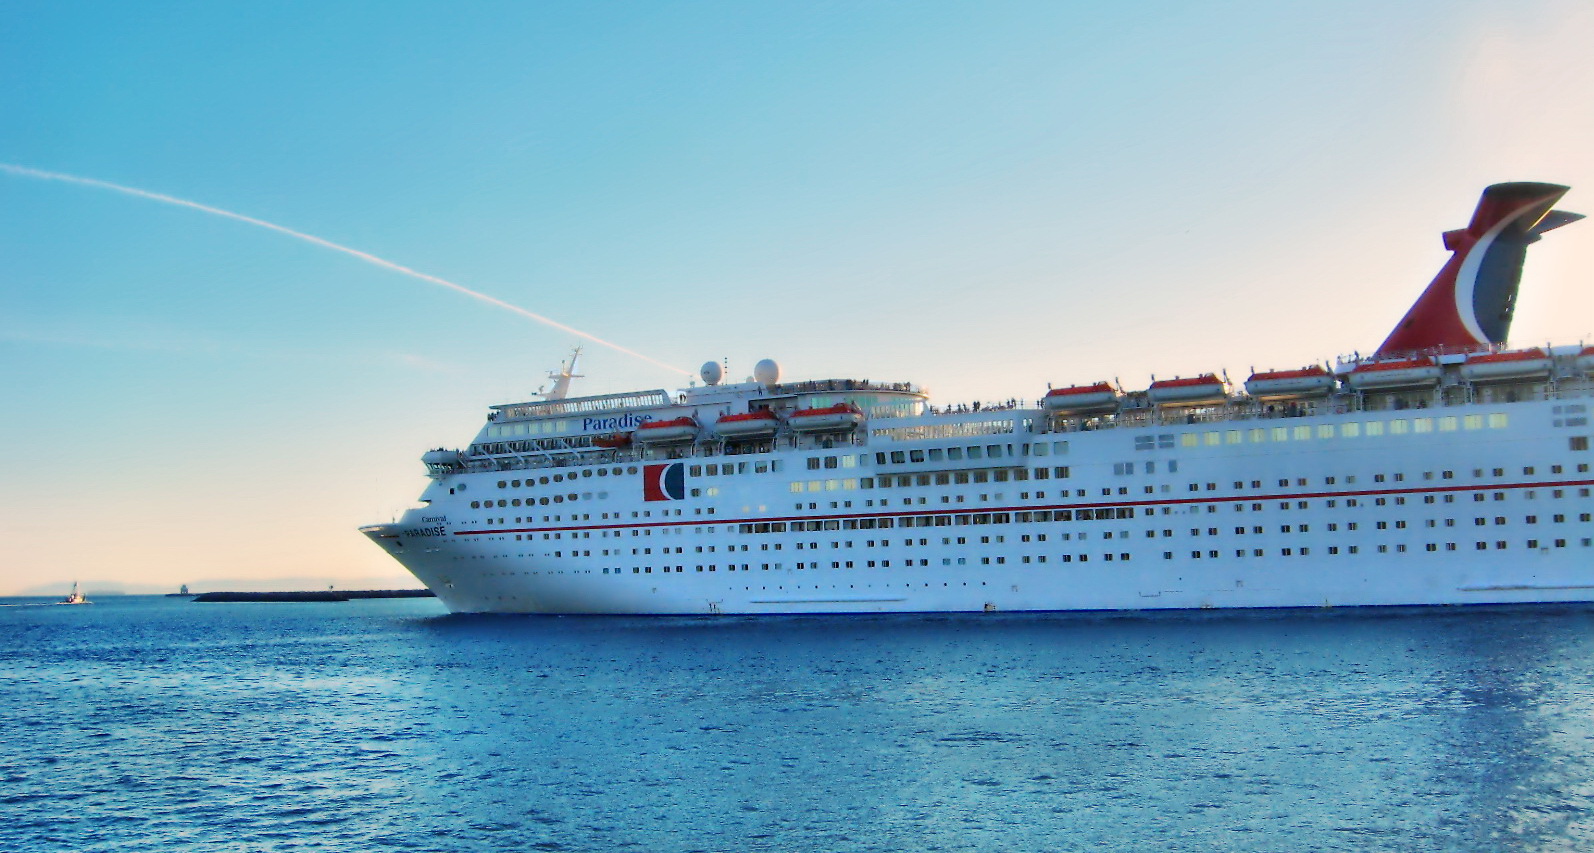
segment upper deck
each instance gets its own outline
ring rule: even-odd
[[[878,445],[983,435],[1069,433],[1414,410],[1444,411],[1484,404],[1492,406],[1594,396],[1594,349],[1578,346],[1548,350],[1436,354],[1398,361],[1343,360],[1332,370],[1287,371],[1252,376],[1282,376],[1316,372],[1327,380],[1320,389],[1266,394],[1233,389],[1214,376],[1152,384],[1152,388],[1124,393],[1095,391],[1100,385],[1076,389],[1107,396],[1081,408],[1056,405],[1057,390],[1041,400],[988,407],[931,407],[924,389],[912,384],[833,379],[763,385],[754,382],[687,389],[672,397],[662,390],[494,406],[485,427],[465,452],[443,456],[429,453],[426,462],[433,477],[458,472],[571,466]],[[831,407],[857,416],[835,419],[834,428],[816,428],[793,417]],[[632,442],[637,433],[667,422],[679,424],[668,441]],[[764,428],[738,435],[720,425],[722,418],[754,416]],[[1212,394],[1183,390],[1216,382]],[[1176,388],[1172,396],[1158,396],[1159,386]]]

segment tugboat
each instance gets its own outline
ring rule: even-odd
[[[78,582],[74,581],[71,591],[66,598],[62,600],[59,604],[70,605],[89,604],[90,603],[80,591]]]

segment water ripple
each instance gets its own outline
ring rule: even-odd
[[[85,608],[0,608],[0,851],[399,850],[431,851],[1004,850],[1075,849],[1414,851],[1572,850],[1594,848],[1594,610],[1562,607],[1411,612],[723,619],[440,618],[435,601],[206,606],[132,597]]]

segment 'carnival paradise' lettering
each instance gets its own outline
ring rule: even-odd
[[[620,416],[610,417],[583,417],[582,432],[601,431],[609,431],[633,429],[653,419],[653,415],[639,415],[628,413]]]

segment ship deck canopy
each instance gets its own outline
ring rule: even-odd
[[[620,410],[630,410],[660,407],[670,405],[671,399],[663,389],[649,391],[609,394],[557,400],[498,405],[490,407],[494,413],[492,419],[499,420],[587,414]]]

